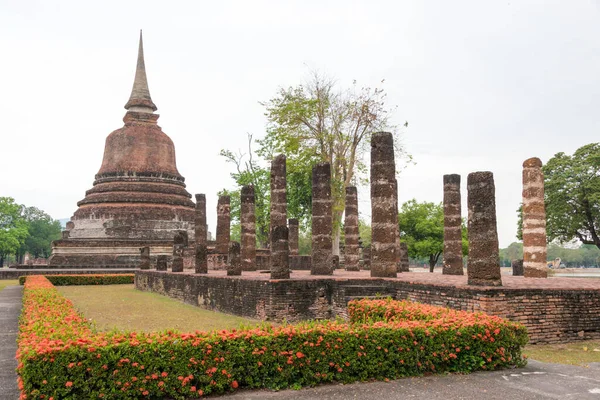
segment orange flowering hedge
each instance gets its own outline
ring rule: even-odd
[[[67,299],[43,276],[31,276],[26,280],[17,351],[19,380],[23,399],[113,399],[164,398],[184,399],[246,387],[279,389],[314,385],[325,382],[347,382],[415,376],[430,372],[469,372],[482,369],[494,369],[524,364],[520,348],[528,341],[524,326],[492,316],[448,310],[412,303],[388,301],[382,303],[365,300],[351,303],[349,309],[352,321],[348,323],[338,321],[312,322],[274,327],[266,325],[258,328],[226,331],[183,333],[169,331],[158,333],[95,333]],[[365,323],[358,315],[379,307],[392,308],[402,317],[371,318]],[[437,315],[435,319],[420,318],[431,314]],[[413,311],[418,318],[410,320]]]
[[[58,286],[75,285],[102,285],[125,284],[134,284],[134,274],[68,274],[63,274],[61,275],[44,275],[51,283]],[[21,276],[18,281],[22,286],[25,282],[27,276]]]

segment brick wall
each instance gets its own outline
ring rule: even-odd
[[[136,271],[135,285],[137,289],[159,293],[202,308],[248,317],[273,321],[295,321],[307,319],[327,319],[347,316],[347,302],[353,299],[368,297],[387,296],[468,311],[481,311],[520,322],[528,327],[532,343],[563,342],[580,339],[600,338],[600,290],[572,290],[493,288],[472,288],[441,286],[388,279],[349,279],[323,278],[278,280],[261,279],[246,276],[234,277],[151,271]]]

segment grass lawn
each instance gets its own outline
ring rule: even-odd
[[[531,359],[544,362],[575,365],[586,365],[592,362],[600,362],[600,340],[594,340],[592,341],[582,341],[563,344],[533,345],[526,346],[523,352]]]
[[[71,300],[80,312],[94,323],[97,329],[101,331],[107,331],[112,329],[147,332],[174,329],[184,332],[192,332],[198,330],[216,330],[237,328],[241,325],[257,325],[259,321],[206,310],[177,301],[161,295],[135,290],[133,285],[107,285],[103,286],[61,286],[57,287],[62,294]]]
[[[6,287],[6,286],[19,285],[19,284],[18,280],[0,280],[0,291]]]

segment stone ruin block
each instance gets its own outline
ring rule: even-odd
[[[542,161],[538,158],[529,158],[523,164],[523,189],[522,193],[523,199],[522,214],[523,228],[522,232],[523,242],[523,265],[525,277],[542,278],[547,278],[548,274],[547,259],[546,218],[544,198],[544,178],[542,170]]]
[[[186,246],[188,240],[187,236],[187,232],[183,231],[178,231],[174,236],[173,255],[172,266],[171,268],[172,272],[183,272],[184,268],[184,249]]]
[[[331,275],[333,272],[333,254],[332,231],[333,225],[332,208],[331,185],[331,168],[329,163],[320,163],[312,168],[312,260],[311,275]]]
[[[238,276],[242,274],[242,269],[240,251],[240,243],[236,242],[230,242],[229,246],[227,266],[227,276]]]
[[[195,248],[195,273],[208,273],[208,249],[206,243],[196,243]]]
[[[168,256],[166,255],[157,255],[156,260],[156,270],[159,271],[167,271],[168,261]]]
[[[270,188],[271,192],[270,205],[270,229],[271,231],[277,226],[287,225],[287,205],[286,182],[286,155],[281,154],[276,156],[271,163],[270,180]]]
[[[461,208],[460,175],[457,174],[443,175],[443,181],[444,233],[443,266],[443,274],[452,275],[464,275],[462,249],[462,229]]]
[[[297,256],[299,253],[299,223],[298,219],[293,218],[288,220],[289,238],[289,246],[290,256]]]
[[[362,269],[366,270],[370,270],[371,268],[371,246],[364,246],[362,250]]]
[[[247,185],[242,187],[241,192],[241,255],[242,271],[251,271],[256,270],[256,227],[255,204],[255,193],[253,185]]]
[[[397,253],[399,249],[396,242],[396,232],[398,228],[396,196],[394,148],[392,134],[388,132],[380,132],[372,134],[371,145],[371,163],[370,180],[371,184],[372,228],[371,256],[370,265],[372,277],[397,277]]]
[[[406,243],[402,242],[400,244],[400,268],[401,272],[410,272],[409,265],[409,261],[408,248]]]
[[[230,236],[230,196],[219,196],[217,207],[217,224],[216,243],[215,252],[218,254],[227,255],[229,250]]]
[[[140,257],[141,261],[139,267],[142,270],[146,270],[150,269],[150,262],[151,264],[150,255],[150,247],[147,246],[145,247],[140,248]]]
[[[359,220],[358,209],[357,188],[352,186],[346,187],[345,206],[345,212],[344,231],[345,235],[344,258],[345,269],[348,271],[360,271],[359,261],[360,263],[359,232]]]
[[[523,276],[524,274],[523,259],[518,259],[520,260],[513,260],[511,261],[512,275],[515,276]]]
[[[271,279],[290,279],[289,256],[289,245],[288,241],[289,235],[289,231],[287,225],[278,225],[280,226],[275,226],[271,232],[272,237],[271,240],[272,245],[271,254]]]
[[[207,230],[206,207],[206,198],[205,194],[195,194],[196,201],[195,214],[195,243],[200,243],[206,245],[208,236]]]
[[[468,236],[469,244],[467,273],[469,285],[490,286],[502,286],[497,230],[495,199],[495,189],[493,176],[492,172],[475,172],[468,175]]]

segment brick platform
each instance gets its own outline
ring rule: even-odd
[[[84,268],[71,269],[65,268],[47,268],[27,269],[23,270],[19,269],[4,269],[0,269],[0,280],[12,280],[17,279],[21,276],[32,275],[58,275],[67,274],[65,275],[74,274],[132,274],[138,269],[131,268],[127,269],[117,268],[104,269]]]
[[[292,271],[290,280],[270,280],[268,274],[244,271],[241,276],[227,277],[225,271],[211,271],[206,275],[198,275],[188,272],[176,273],[151,271],[136,271],[135,285],[137,289],[159,293],[204,308],[263,320],[282,321],[296,321],[306,319],[328,319],[346,315],[346,305],[349,300],[362,297],[384,296],[443,306],[466,311],[481,311],[523,323],[529,328],[531,343],[548,343],[600,338],[600,279],[574,278],[557,278],[541,279],[507,276],[502,277],[503,287],[477,287],[467,286],[467,276],[453,276],[415,272],[398,274],[398,278],[370,278],[369,271],[351,272],[336,270],[333,276],[320,276],[310,275],[309,271]]]

